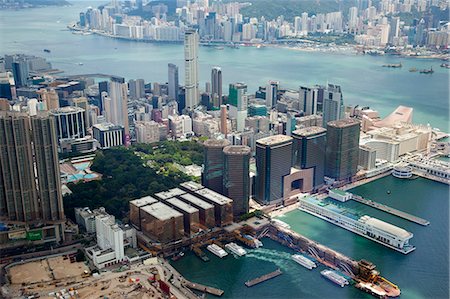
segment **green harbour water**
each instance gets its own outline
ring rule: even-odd
[[[372,261],[384,277],[401,287],[402,298],[435,298],[444,299],[449,297],[449,273],[448,269],[449,257],[449,209],[448,186],[443,184],[421,178],[413,180],[403,180],[388,176],[350,190],[355,193],[431,221],[430,226],[424,227],[353,201],[341,204],[353,211],[375,217],[413,232],[411,243],[418,248],[407,256],[299,210],[292,211],[278,218],[290,225],[293,230],[346,255],[356,260],[365,259]],[[207,252],[212,261],[205,263],[191,253],[171,264],[189,280],[220,288],[225,291],[224,298],[373,298],[353,287],[341,288],[321,277],[319,272],[326,267],[320,266],[310,272],[290,259],[293,251],[269,239],[263,239],[264,247],[254,250],[250,250],[248,255],[237,259],[231,256],[220,259]],[[244,287],[244,281],[275,270],[279,267],[283,271],[283,275],[251,288]],[[388,189],[392,194],[387,194]]]

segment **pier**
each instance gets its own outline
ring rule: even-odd
[[[245,282],[245,284],[247,287],[251,287],[255,285],[263,282],[276,277],[282,274],[281,270],[278,268],[277,270],[259,277]]]
[[[425,226],[429,225],[430,223],[429,221],[419,217],[410,214],[396,209],[388,206],[362,197],[358,195],[352,194],[352,199],[358,202],[372,207],[399,217],[415,223]]]
[[[223,290],[217,288],[211,287],[204,285],[196,283],[191,282],[186,280],[184,283],[184,286],[188,287],[188,288],[211,294],[217,296],[222,296],[224,292]]]

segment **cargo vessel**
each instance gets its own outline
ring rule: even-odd
[[[207,249],[214,254],[219,257],[222,258],[228,255],[228,253],[223,249],[217,245],[216,244],[212,244],[207,246]]]
[[[248,253],[247,252],[247,251],[240,246],[233,242],[230,243],[225,245],[226,250],[227,249],[234,254],[238,256],[242,256]]]
[[[336,272],[332,270],[324,270],[320,272],[322,276],[337,284],[342,287],[343,287],[349,284],[348,280]]]
[[[317,266],[314,262],[302,255],[301,255],[295,254],[297,255],[292,255],[292,259],[299,264],[308,269],[311,270],[314,268],[318,267]]]

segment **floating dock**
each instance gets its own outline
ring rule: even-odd
[[[190,282],[191,281],[187,281],[183,284],[188,288],[204,292],[217,296],[222,296],[224,292],[223,290],[196,283]]]
[[[257,284],[261,283],[265,281],[276,277],[282,274],[281,270],[278,268],[277,270],[259,277],[245,282],[245,284],[247,287],[251,287]]]
[[[396,209],[388,206],[362,197],[358,195],[352,194],[352,199],[358,202],[372,207],[377,209],[391,214],[407,220],[424,226],[428,226],[430,223],[429,221],[421,218],[402,211]]]

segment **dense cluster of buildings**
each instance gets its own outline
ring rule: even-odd
[[[77,28],[87,29],[122,38],[161,41],[182,41],[185,31],[190,27],[197,27],[201,40],[208,41],[219,41],[233,43],[250,42],[255,43],[324,34],[342,35],[347,33],[353,35],[356,42],[365,46],[375,47],[396,46],[427,46],[431,48],[447,48],[449,39],[448,20],[441,20],[438,12],[448,9],[448,2],[438,0],[386,0],[375,3],[369,0],[360,0],[346,11],[341,10],[332,12],[311,14],[304,12],[290,21],[281,16],[269,21],[264,17],[245,16],[240,13],[241,8],[246,7],[249,3],[230,2],[228,3],[204,1],[177,1],[177,6],[149,2],[144,6],[141,1],[120,3],[116,1],[98,8],[91,8],[81,13]],[[416,12],[422,16],[408,23],[399,16]],[[148,19],[141,18],[142,12],[154,16]],[[172,17],[176,17],[176,21],[166,21]]]

